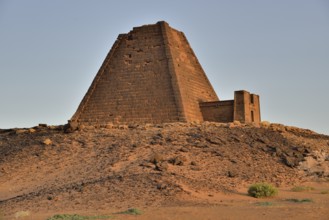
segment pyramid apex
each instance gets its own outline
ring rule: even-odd
[[[159,21],[155,24],[161,24],[168,25],[169,27],[169,23],[165,21]]]

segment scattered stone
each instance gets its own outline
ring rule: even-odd
[[[297,158],[286,156],[283,158],[283,161],[286,165],[290,167],[294,167],[298,165],[298,161],[295,159]]]
[[[175,165],[183,166],[184,164],[187,160],[187,158],[185,156],[181,155],[180,155],[176,157],[171,160],[171,162],[174,166]]]
[[[229,123],[228,127],[231,128],[232,128],[236,127],[234,123]]]
[[[75,122],[69,121],[68,124],[64,125],[64,129],[65,133],[71,133],[77,130],[78,130],[79,126],[77,122]]]
[[[264,144],[269,144],[270,142],[268,138],[266,137],[261,137],[257,138],[257,141]]]
[[[155,169],[159,171],[167,171],[168,169],[168,164],[164,162],[160,162],[162,163],[157,163]]]
[[[52,141],[48,138],[44,140],[43,143],[43,144],[47,145],[51,145],[52,143]]]
[[[327,144],[329,140],[329,136],[302,136],[289,132],[282,133],[263,128],[259,129],[247,126],[231,129],[210,124],[209,127],[184,127],[173,123],[162,128],[153,127],[149,130],[136,129],[123,130],[115,129],[109,130],[104,128],[85,130],[71,134],[64,134],[62,128],[54,130],[35,127],[36,132],[31,135],[29,129],[22,129],[28,133],[21,135],[15,135],[16,128],[9,131],[0,130],[0,159],[5,162],[0,166],[0,177],[7,179],[9,174],[17,174],[17,186],[24,186],[24,179],[31,174],[17,171],[11,167],[18,165],[28,166],[32,163],[37,163],[33,172],[42,172],[46,175],[54,169],[65,177],[59,181],[55,178],[50,181],[39,178],[34,180],[30,179],[31,183],[43,184],[45,188],[50,187],[45,191],[30,191],[35,195],[40,192],[40,198],[48,205],[58,199],[66,199],[72,192],[82,206],[85,200],[92,199],[97,195],[98,203],[94,205],[101,205],[103,199],[113,197],[113,203],[123,206],[131,202],[130,197],[139,201],[162,201],[162,199],[180,199],[182,195],[179,190],[190,191],[199,190],[206,195],[213,193],[234,191],[236,186],[240,183],[247,184],[257,182],[268,182],[284,186],[295,184],[308,178],[316,180],[324,180],[329,177],[329,151]],[[33,209],[34,202],[27,200],[21,203],[24,208],[14,207],[16,211]],[[163,141],[163,146],[148,144],[153,139]],[[21,161],[6,160],[14,155],[18,158],[27,158]],[[53,192],[52,189],[60,188],[64,183],[66,187],[62,192]],[[76,181],[86,180],[86,185],[83,189]],[[12,204],[6,201],[0,205],[5,208]],[[63,165],[54,167],[59,161],[63,161]],[[171,193],[172,198],[165,197],[167,192]],[[47,201],[47,195],[53,196],[51,201]],[[64,207],[58,202],[59,209]],[[234,141],[234,137],[239,139],[239,142]],[[78,172],[72,172],[78,167]],[[50,142],[44,142],[48,138]],[[254,147],[248,147],[254,143]],[[75,175],[81,175],[78,179]]]
[[[128,129],[128,125],[120,125],[117,127],[121,130],[127,130]]]
[[[157,183],[157,189],[162,190],[167,188],[167,185],[163,183],[159,183],[158,185]]]
[[[14,132],[17,134],[21,134],[29,132],[27,131],[29,130],[19,129]]]
[[[282,151],[279,147],[275,147],[275,151],[277,156],[281,156],[282,155]]]
[[[191,170],[196,171],[201,171],[202,170],[201,167],[197,166],[193,166],[192,165]]]
[[[240,127],[241,126],[241,122],[240,121],[236,121],[236,119],[233,123],[236,127]]]
[[[79,125],[78,130],[82,130],[86,128],[86,126],[82,124],[83,125]]]
[[[111,129],[114,127],[113,123],[108,123],[104,126],[106,127],[104,128]]]
[[[150,161],[151,163],[156,164],[157,164],[163,161],[164,159],[163,155],[162,155],[158,153],[155,153],[151,156]]]
[[[189,152],[189,149],[185,147],[183,147],[179,150],[182,152]]]
[[[130,129],[135,129],[139,126],[136,124],[129,124],[128,127]]]
[[[234,164],[238,163],[237,162],[237,161],[238,160],[234,159],[229,160]]]
[[[29,133],[35,133],[37,131],[35,129],[31,128],[27,131],[29,131]]]
[[[271,123],[267,121],[262,121],[261,123],[260,121],[260,126],[266,128],[270,127]]]
[[[148,168],[155,169],[155,165],[152,163],[150,163],[145,161],[141,163],[138,165],[144,167]]]
[[[229,170],[227,173],[227,176],[231,178],[238,176],[237,175],[237,171],[233,170]]]

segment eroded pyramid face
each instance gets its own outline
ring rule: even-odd
[[[203,121],[199,105],[200,102],[217,101],[217,96],[183,33],[173,29],[166,22],[159,22],[156,24],[137,27],[128,33],[120,35],[110,51],[74,116],[70,120],[83,124],[131,123],[159,123],[179,121]]]

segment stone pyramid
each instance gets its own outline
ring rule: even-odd
[[[136,27],[127,34],[120,34],[107,56],[73,117],[70,121],[80,124],[100,125],[110,123],[159,123],[180,121],[182,122],[203,121],[203,116],[198,103],[219,100],[199,62],[183,33],[172,28],[163,20],[155,24]]]

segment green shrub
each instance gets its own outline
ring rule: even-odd
[[[253,197],[258,198],[266,197],[270,197],[274,196],[278,194],[278,192],[277,188],[276,188],[270,184],[266,183],[257,183],[252,185],[251,185],[248,190],[248,194]]]
[[[305,186],[296,186],[291,189],[291,190],[295,192],[300,192],[314,190],[314,188],[313,187]]]
[[[321,191],[320,194],[329,194],[329,190],[324,190],[326,191]]]

